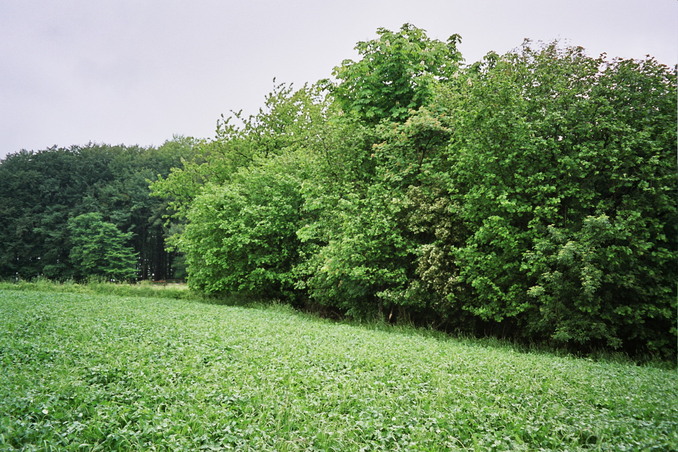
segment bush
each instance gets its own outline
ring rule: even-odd
[[[291,274],[292,268],[297,261],[299,241],[295,234],[299,227],[301,198],[299,180],[295,174],[295,169],[299,164],[299,160],[280,158],[258,167],[244,169],[238,172],[230,183],[220,186],[213,185],[206,188],[201,196],[197,197],[188,215],[189,222],[180,240],[180,248],[185,252],[190,286],[207,293],[244,292],[275,298],[289,296],[294,282]]]

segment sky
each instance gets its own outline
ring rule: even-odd
[[[671,67],[678,62],[678,0],[279,0],[0,0],[0,160],[8,153],[94,143],[158,146],[175,135],[212,138],[219,118],[235,110],[255,114],[277,81],[301,86],[331,76],[332,69],[347,58],[356,59],[355,43],[376,38],[380,26],[395,31],[406,22],[426,30],[430,38],[444,40],[456,33],[463,37],[459,47],[467,63],[476,62],[491,50],[503,54],[521,45],[525,38],[548,42],[557,39],[567,45],[583,46],[592,57],[604,52],[610,57],[643,58],[648,54]]]

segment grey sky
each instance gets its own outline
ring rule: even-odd
[[[0,0],[0,156],[23,149],[35,150],[93,142],[116,144],[159,145],[174,134],[211,138],[219,115],[236,109],[255,114],[273,85],[273,79],[298,85],[330,76],[331,70],[345,58],[355,58],[353,47],[357,41],[375,38],[378,26],[395,30],[407,22],[427,30],[429,37],[444,40],[455,32],[462,36],[461,52],[470,63],[492,50],[503,53],[520,45],[524,38],[548,41],[559,38],[568,44],[584,46],[591,56],[605,51],[611,56],[642,59],[647,53],[672,66],[678,61],[678,0],[351,0],[341,1],[317,0]]]

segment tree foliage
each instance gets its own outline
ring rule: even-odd
[[[191,285],[206,291],[247,291],[354,317],[403,318],[448,329],[503,335],[575,347],[607,347],[668,353],[675,348],[675,284],[677,219],[675,166],[676,72],[650,58],[640,61],[588,57],[582,48],[526,43],[507,55],[488,54],[483,60],[464,67],[454,34],[446,43],[428,38],[424,31],[406,23],[398,32],[379,28],[377,39],[358,43],[359,61],[346,60],[334,70],[335,79],[298,90],[280,84],[267,99],[267,108],[234,129],[223,120],[217,139],[204,145],[204,150],[223,149],[225,153],[193,158],[153,187],[180,201],[187,223],[185,233],[177,236],[180,249],[187,251]]]
[[[76,276],[80,279],[99,277],[115,280],[132,280],[136,277],[137,269],[137,258],[132,247],[126,244],[133,237],[132,233],[123,233],[112,223],[104,221],[102,215],[98,213],[89,213],[80,215],[68,221],[68,226],[71,246],[69,256],[75,267]]]
[[[405,119],[411,110],[416,109],[428,103],[432,95],[433,88],[437,81],[450,80],[457,71],[461,55],[456,46],[461,40],[460,35],[452,35],[446,43],[428,38],[425,31],[410,24],[404,24],[397,33],[380,27],[377,32],[379,39],[357,43],[355,48],[362,58],[358,61],[346,60],[334,70],[333,74],[338,82],[332,86],[331,91],[343,110],[369,123],[376,123],[384,119],[397,121]]]
[[[475,68],[463,86],[454,125],[455,135],[451,145],[450,191],[460,207],[458,213],[470,235],[450,250],[457,264],[459,280],[472,290],[463,307],[485,320],[514,319],[524,334],[535,335],[563,343],[600,343],[617,348],[624,339],[646,343],[652,331],[669,331],[675,312],[675,291],[671,267],[676,263],[675,159],[671,155],[675,145],[675,74],[653,60],[633,61],[587,57],[581,48],[560,49],[554,44],[537,48],[526,44],[520,52],[497,59],[493,56]]]
[[[134,146],[115,146],[92,144],[67,148],[53,148],[36,152],[23,151],[8,155],[0,164],[0,278],[33,278],[39,276],[62,280],[78,277],[79,271],[70,256],[70,243],[69,220],[82,214],[97,212],[121,231],[131,233],[131,244],[138,256],[138,277],[144,279],[164,279],[174,275],[174,253],[165,250],[166,227],[164,218],[167,213],[164,200],[150,197],[149,182],[161,175],[165,175],[190,153],[191,140],[178,137],[157,149]]]
[[[179,241],[181,249],[186,253],[191,287],[210,293],[247,293],[271,297],[290,296],[294,283],[292,273],[293,265],[298,261],[298,242],[296,231],[300,226],[301,182],[298,173],[303,162],[283,157],[279,157],[266,162],[260,167],[244,168],[232,177],[229,183],[221,185],[209,185],[194,201],[188,215],[188,224]]]

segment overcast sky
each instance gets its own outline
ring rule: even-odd
[[[648,53],[669,66],[678,61],[678,0],[279,0],[0,0],[0,157],[23,149],[34,150],[88,143],[159,145],[176,134],[197,137],[213,137],[217,118],[233,109],[255,114],[273,85],[273,79],[298,85],[331,76],[331,69],[346,58],[355,58],[355,43],[376,37],[376,28],[398,29],[405,22],[427,30],[430,38],[445,40],[454,32],[462,35],[461,51],[469,64],[492,50],[502,54],[520,45],[524,38],[546,41],[559,39],[568,44],[584,46],[592,57],[606,51],[607,55],[641,59]]]

